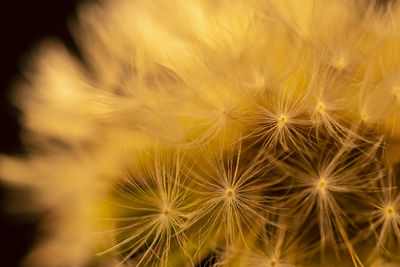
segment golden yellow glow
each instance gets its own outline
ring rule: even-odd
[[[319,189],[320,190],[325,190],[327,183],[325,179],[322,178],[318,181],[317,186]]]
[[[287,123],[288,119],[286,115],[281,115],[278,119],[278,123],[281,125],[285,125],[283,124]]]
[[[231,189],[227,189],[226,192],[226,196],[229,197],[233,197],[234,195],[234,191]]]
[[[385,212],[388,217],[394,216],[395,215],[395,211],[393,207],[391,206],[389,206],[385,208]]]
[[[400,86],[394,86],[393,88],[392,86],[392,91],[398,99],[399,97],[400,99]]]
[[[59,41],[46,41],[39,45],[27,63],[24,78],[15,87],[14,101],[21,113],[22,140],[26,153],[22,156],[0,156],[0,181],[30,193],[15,196],[12,207],[23,214],[43,212],[35,245],[23,261],[28,266],[87,266],[95,262],[100,266],[199,266],[205,263],[228,267],[379,266],[400,265],[400,195],[399,191],[400,161],[400,1],[334,0],[100,0],[77,8],[77,19],[71,26],[80,56],[75,54]]]
[[[364,111],[363,114],[362,112],[360,116],[363,121],[367,121],[368,120],[368,116]]]
[[[336,68],[340,70],[344,69],[347,65],[348,64],[345,57],[342,56],[334,60],[333,64]]]
[[[316,109],[320,112],[321,112],[325,109],[325,105],[321,102],[319,102],[318,104],[317,102]]]

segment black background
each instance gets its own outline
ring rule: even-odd
[[[23,154],[23,149],[19,137],[20,126],[18,122],[19,111],[13,106],[10,97],[16,80],[23,78],[22,73],[25,57],[30,54],[41,41],[47,38],[58,38],[73,51],[77,52],[75,45],[70,35],[68,27],[69,21],[75,19],[75,10],[80,1],[76,0],[14,0],[12,1],[3,1],[0,7],[0,130],[0,153],[12,155]],[[18,266],[20,261],[33,244],[35,237],[35,230],[41,217],[22,214],[18,215],[7,212],[7,202],[11,201],[11,195],[15,192],[12,188],[0,183],[0,266],[9,267]]]

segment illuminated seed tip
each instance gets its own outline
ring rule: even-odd
[[[392,89],[393,94],[398,98],[400,98],[400,86],[393,86]]]
[[[234,193],[235,192],[231,189],[227,189],[226,192],[226,196],[231,198],[232,196],[233,198]]]
[[[367,121],[368,119],[368,115],[364,112],[360,114],[360,116],[363,121]]]
[[[255,78],[256,86],[260,88],[264,87],[265,83],[265,81],[264,77],[260,76],[262,75],[257,75],[256,80]]]
[[[324,193],[327,185],[327,181],[323,178],[319,179],[321,180],[318,180],[317,184],[317,188],[319,191],[323,193],[323,191]]]
[[[389,207],[386,207],[385,211],[387,216],[393,216],[395,213],[395,211],[393,207],[391,206],[387,206]]]
[[[281,115],[278,119],[278,123],[283,124],[285,124],[286,123],[288,119],[287,116],[283,115]]]
[[[164,209],[163,209],[162,213],[164,216],[168,216],[170,213],[170,209],[166,208]]]
[[[318,104],[317,102],[316,109],[321,112],[322,111],[325,109],[325,105],[321,102],[319,102]]]
[[[340,58],[339,56],[336,60],[335,58],[333,65],[338,69],[341,70],[345,68],[347,64],[346,59],[342,56]]]
[[[270,262],[270,266],[276,266],[276,260],[272,259]]]

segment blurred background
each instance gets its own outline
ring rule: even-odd
[[[35,48],[40,41],[46,38],[56,38],[62,40],[72,51],[78,52],[70,35],[68,27],[69,21],[73,20],[77,4],[82,1],[74,0],[63,0],[59,1],[49,0],[15,0],[11,1],[3,1],[0,7],[0,48],[1,53],[0,64],[0,154],[18,155],[24,153],[19,136],[20,126],[18,122],[19,111],[13,105],[11,99],[13,84],[18,80],[23,78],[22,66],[24,65],[24,60]],[[20,261],[29,250],[35,239],[35,229],[40,219],[40,215],[16,214],[10,211],[8,204],[15,190],[0,182],[0,266],[9,267],[19,266]]]

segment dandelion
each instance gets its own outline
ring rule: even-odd
[[[379,196],[369,201],[372,208],[368,214],[369,229],[365,234],[371,234],[372,232],[376,239],[376,244],[375,249],[378,254],[389,256],[390,258],[397,259],[397,255],[396,251],[398,250],[400,243],[400,228],[399,205],[400,197],[397,191],[396,183],[392,176],[393,172],[389,172],[387,177],[386,177],[380,181],[382,189],[376,193]]]
[[[349,116],[350,111],[354,105],[355,100],[353,96],[354,94],[354,88],[352,88],[352,81],[347,78],[337,74],[333,69],[323,65],[324,63],[316,59],[314,68],[311,74],[309,87],[307,88],[307,92],[311,100],[309,106],[310,119],[316,132],[317,137],[325,132],[339,141],[350,134],[357,134],[348,126],[349,124],[346,120]]]
[[[352,209],[349,207],[353,205],[355,200],[361,201],[367,197],[363,193],[370,191],[374,186],[374,182],[380,177],[376,175],[381,168],[378,159],[379,146],[370,146],[363,150],[359,150],[351,146],[343,145],[336,147],[329,146],[319,152],[310,150],[310,154],[303,154],[300,159],[288,159],[290,164],[286,168],[293,176],[294,181],[292,185],[296,191],[289,200],[290,206],[293,207],[296,220],[303,218],[301,225],[308,224],[309,217],[314,216],[318,219],[315,222],[319,230],[321,251],[322,254],[327,244],[338,250],[342,242],[348,251],[355,266],[362,265],[361,261],[355,251],[349,235],[350,230],[355,226],[350,214],[345,212]],[[304,228],[312,232],[314,227],[309,225]]]
[[[378,1],[266,0],[191,0],[103,0],[79,6],[77,20],[71,26],[81,57],[77,57],[58,41],[45,41],[26,64],[26,79],[17,84],[15,103],[22,112],[22,140],[26,148],[26,155],[0,157],[0,177],[7,184],[28,190],[35,196],[18,206],[27,196],[16,196],[13,202],[18,212],[44,212],[37,243],[23,262],[31,266],[85,266],[92,263],[101,266],[194,266],[204,265],[229,266],[384,266],[398,263],[400,212],[398,190],[400,99],[400,5],[395,0],[381,5]]]
[[[259,96],[256,103],[253,111],[249,112],[248,116],[243,119],[245,124],[250,132],[244,137],[248,140],[252,140],[256,144],[260,144],[262,148],[272,151],[281,148],[284,150],[289,150],[289,147],[294,147],[300,150],[302,145],[308,142],[306,134],[309,123],[305,116],[306,111],[305,106],[305,100],[303,95],[298,95],[297,91],[302,90],[303,86],[299,72],[295,72],[283,82],[282,87],[278,89],[272,89]]]
[[[160,266],[170,266],[174,260],[172,254],[176,257],[180,252],[184,257],[187,238],[183,231],[183,227],[188,217],[189,208],[191,204],[190,195],[183,186],[188,176],[184,173],[182,165],[182,155],[178,152],[165,152],[160,154],[157,150],[154,155],[141,158],[139,163],[140,173],[130,175],[115,186],[109,201],[106,201],[104,209],[111,214],[106,217],[99,218],[99,220],[112,222],[111,228],[100,233],[105,234],[111,234],[115,244],[98,254],[99,256],[111,253],[121,254],[122,258],[118,265],[133,261],[136,266],[145,266],[149,264],[156,264]]]
[[[219,145],[221,150],[216,153],[206,149],[203,157],[201,166],[208,166],[205,168],[195,170],[193,174],[193,190],[199,197],[198,208],[192,213],[189,221],[189,225],[194,228],[199,228],[198,232],[202,243],[206,242],[210,235],[223,239],[220,241],[226,246],[232,245],[240,241],[244,242],[252,236],[257,236],[265,223],[274,223],[266,219],[265,214],[279,212],[270,203],[277,197],[271,194],[270,196],[266,195],[267,191],[275,190],[273,186],[281,182],[285,177],[276,177],[270,172],[274,167],[273,163],[267,161],[265,157],[261,154],[252,159],[247,158],[246,154],[242,154],[241,144],[240,144],[233,146],[234,151],[223,151],[223,144]]]

